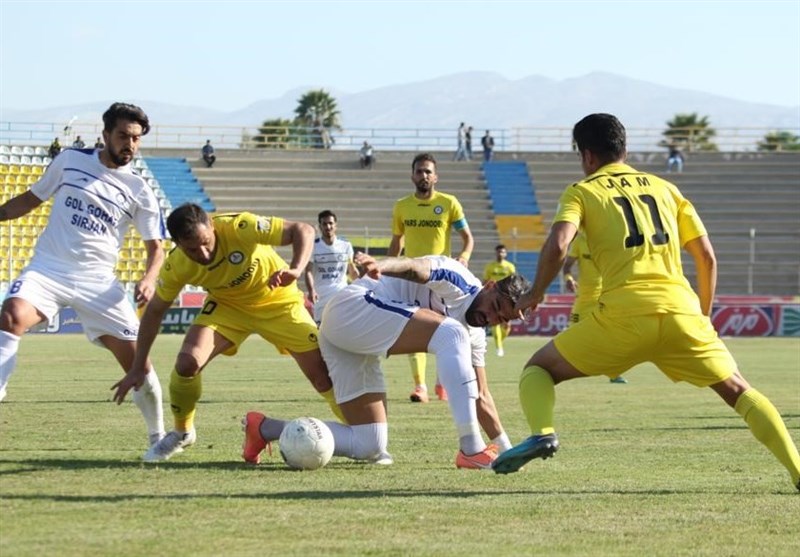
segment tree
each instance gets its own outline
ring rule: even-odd
[[[296,127],[292,121],[278,118],[264,121],[259,128],[259,133],[250,139],[255,148],[286,149],[295,146],[299,146],[300,141],[295,130]]]
[[[766,134],[764,138],[759,142],[757,147],[758,151],[778,152],[785,151],[800,151],[800,138],[788,131],[773,131]]]
[[[672,121],[666,122],[668,129],[662,133],[667,138],[661,141],[660,145],[666,147],[673,145],[686,152],[703,151],[718,151],[718,147],[710,139],[716,135],[716,131],[710,127],[708,116],[699,118],[697,113],[679,114],[674,116]]]
[[[339,117],[340,113],[337,108],[336,100],[327,92],[323,89],[313,90],[306,93],[298,99],[298,105],[294,112],[297,116],[296,123],[311,127],[320,126],[330,129],[341,129]]]

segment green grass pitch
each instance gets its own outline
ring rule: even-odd
[[[672,383],[649,364],[626,373],[629,385],[614,385],[603,377],[572,381],[557,387],[556,421],[563,447],[553,460],[531,462],[521,473],[506,476],[455,469],[456,436],[446,403],[412,404],[406,399],[412,384],[407,357],[393,357],[386,362],[390,407],[390,449],[396,460],[392,467],[371,467],[335,457],[326,468],[313,472],[292,472],[283,464],[276,448],[260,467],[248,467],[240,460],[240,418],[251,409],[290,419],[304,414],[331,420],[332,416],[292,362],[260,339],[251,338],[235,358],[220,357],[204,371],[204,392],[197,416],[198,444],[165,464],[145,465],[139,460],[147,445],[143,421],[131,402],[117,408],[110,400],[110,387],[121,375],[110,355],[79,336],[28,336],[22,340],[18,367],[0,410],[0,555],[11,557],[54,555],[104,556],[365,555],[431,555],[800,556],[800,494],[791,486],[785,469],[752,437],[741,418],[710,390]],[[800,443],[800,339],[727,339],[746,378],[778,406],[796,443]],[[546,339],[516,336],[507,341],[506,358],[496,358],[490,339],[487,366],[492,390],[511,440],[517,443],[529,434],[517,400],[517,379],[524,362]],[[158,338],[153,354],[167,399],[169,373],[182,337],[169,335]],[[428,383],[434,385],[433,357],[429,359]],[[165,403],[168,429],[172,418]]]

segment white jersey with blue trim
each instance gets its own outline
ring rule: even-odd
[[[348,263],[353,260],[354,254],[352,244],[344,239],[336,237],[330,246],[321,238],[316,238],[310,260],[313,265],[313,271],[314,287],[319,298],[318,303],[322,308],[334,294],[347,286],[348,282]]]
[[[444,256],[425,256],[431,263],[431,274],[428,282],[421,284],[398,278],[382,276],[378,281],[365,277],[360,280],[369,280],[369,287],[378,297],[407,304],[430,309],[442,315],[449,316],[467,326],[466,313],[475,298],[482,288],[482,282],[457,260]]]
[[[53,204],[47,226],[39,238],[29,267],[40,270],[78,276],[106,276],[113,275],[124,236],[132,223],[144,240],[161,239],[165,237],[165,227],[157,200],[152,190],[145,180],[134,172],[130,164],[116,169],[107,168],[99,159],[99,150],[87,149],[68,149],[56,156],[40,180],[31,186],[31,192],[43,201],[53,198]]]

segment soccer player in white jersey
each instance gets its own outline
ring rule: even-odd
[[[513,306],[529,285],[521,275],[513,275],[499,282],[488,281],[485,285],[459,262],[444,256],[428,256],[417,258],[386,258],[379,261],[360,253],[354,259],[367,273],[335,295],[326,307],[321,324],[319,343],[330,373],[336,398],[348,425],[327,421],[334,435],[335,455],[389,465],[386,386],[380,363],[380,357],[424,351],[435,353],[439,376],[450,396],[448,400],[459,438],[456,467],[472,469],[488,469],[496,456],[496,448],[486,445],[481,435],[476,409],[479,387],[471,355],[475,342],[470,335],[484,335],[482,328],[519,317]],[[266,444],[278,438],[286,422],[251,411],[245,418],[244,460],[256,464]]]
[[[165,229],[157,199],[146,181],[134,173],[131,164],[143,137],[150,129],[148,117],[138,106],[115,102],[103,115],[104,149],[67,149],[57,156],[39,181],[28,190],[0,205],[0,221],[20,218],[52,197],[53,203],[47,226],[40,236],[30,263],[11,284],[0,312],[0,401],[5,396],[7,383],[15,367],[20,337],[33,326],[52,319],[62,307],[71,306],[77,314],[90,341],[110,349],[125,373],[133,362],[139,321],[123,287],[114,275],[120,244],[132,223],[143,239],[147,253],[146,271],[134,290],[135,303],[143,305],[154,295],[156,278],[164,258],[161,242]],[[134,400],[145,418],[152,444],[164,435],[161,387],[152,365],[148,362],[148,372],[136,387]]]
[[[318,214],[318,223],[321,236],[315,239],[310,262],[306,267],[304,275],[309,298],[313,304],[314,321],[319,325],[324,307],[334,294],[348,285],[348,279],[355,280],[358,276],[358,272],[353,262],[354,254],[352,244],[345,239],[337,237],[337,217],[331,210],[324,210]]]

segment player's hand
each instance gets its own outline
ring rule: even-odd
[[[155,285],[153,281],[142,280],[135,284],[134,295],[134,300],[138,307],[143,307],[150,301],[155,293]]]
[[[270,278],[268,284],[269,288],[272,289],[282,286],[287,286],[293,283],[299,278],[300,272],[299,270],[294,270],[287,268],[277,270]]]
[[[534,296],[533,291],[528,291],[521,296],[515,306],[515,309],[520,312],[521,317],[524,321],[528,321],[532,314],[543,300],[543,296]]]
[[[381,273],[378,267],[378,262],[373,257],[358,251],[354,256],[354,261],[361,270],[363,275],[367,275],[375,280],[380,279]]]
[[[145,371],[130,370],[123,379],[116,383],[111,388],[111,390],[115,390],[113,397],[113,401],[119,405],[123,402],[128,392],[133,388],[137,390],[141,387],[144,381],[146,373]]]

